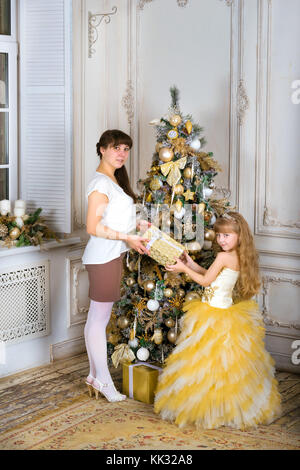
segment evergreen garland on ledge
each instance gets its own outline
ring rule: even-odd
[[[26,246],[34,246],[41,245],[45,239],[54,239],[58,242],[62,241],[57,236],[55,232],[49,229],[40,215],[42,209],[38,208],[34,213],[22,217],[24,224],[21,228],[16,221],[17,217],[9,215],[3,216],[0,215],[0,246],[9,248],[13,246],[19,247]]]

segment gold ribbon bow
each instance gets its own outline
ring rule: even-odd
[[[111,357],[114,367],[117,368],[119,364],[120,363],[125,361],[128,362],[132,362],[135,358],[135,356],[133,352],[130,348],[128,344],[123,343],[118,345],[114,348],[114,352]]]
[[[181,174],[180,169],[183,169],[186,165],[187,159],[188,158],[184,157],[177,160],[178,161],[173,161],[165,163],[160,166],[161,171],[164,176],[168,176],[167,181],[170,186],[174,186],[180,179],[181,178]]]

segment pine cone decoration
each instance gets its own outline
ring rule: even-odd
[[[5,238],[8,234],[8,229],[6,225],[2,224],[0,224],[0,238]]]

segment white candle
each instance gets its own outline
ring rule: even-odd
[[[17,217],[21,217],[25,215],[25,208],[19,207],[15,207],[14,210],[14,216]]]
[[[11,210],[11,204],[9,200],[4,200],[0,201],[0,212],[2,216],[6,216]]]
[[[14,206],[16,208],[23,208],[25,212],[26,208],[26,202],[22,200],[16,200]]]

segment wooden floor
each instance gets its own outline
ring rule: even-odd
[[[67,403],[86,391],[84,380],[89,370],[87,356],[83,354],[66,360],[58,361],[48,365],[36,368],[4,378],[0,379],[0,427],[1,431],[11,430],[24,423],[39,416],[44,412],[57,409],[63,402]],[[282,397],[283,415],[275,422],[287,431],[300,435],[300,375],[296,375],[285,372],[278,372],[276,375]],[[111,373],[117,388],[121,391],[122,378],[121,377],[121,369],[112,368]]]

